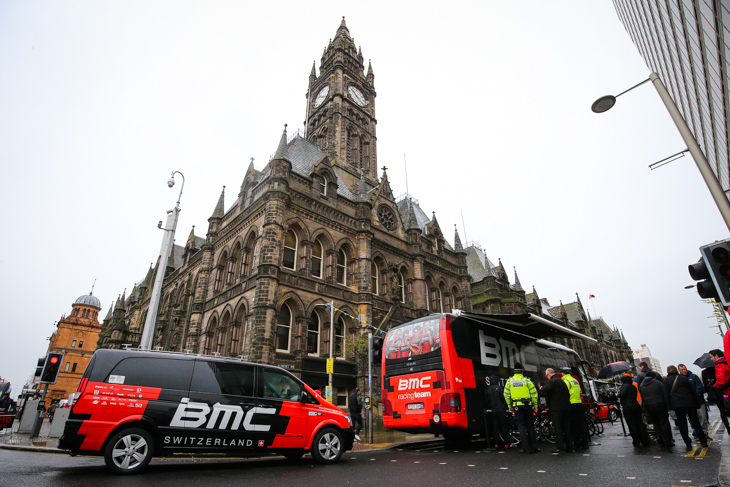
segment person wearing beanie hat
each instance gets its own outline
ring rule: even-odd
[[[536,453],[541,450],[537,447],[536,433],[534,425],[538,402],[537,390],[531,380],[522,374],[523,370],[521,362],[515,362],[514,367],[514,375],[507,380],[504,391],[505,400],[511,413],[513,413],[517,424],[520,435],[520,444],[522,453]]]

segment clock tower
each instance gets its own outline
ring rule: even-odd
[[[374,101],[376,94],[374,87],[374,75],[370,64],[365,75],[362,52],[356,48],[343,17],[334,39],[330,41],[321,58],[320,73],[317,77],[314,65],[310,75],[307,96],[307,138],[317,144],[322,150],[342,163],[347,170],[358,177],[362,168],[366,178],[372,182],[377,182],[376,124]]]

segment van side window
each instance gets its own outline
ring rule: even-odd
[[[219,362],[196,361],[195,369],[193,375],[191,390],[207,393],[235,395],[253,397],[254,395],[254,385],[255,369],[253,365]]]
[[[169,358],[129,357],[120,361],[110,373],[105,382],[127,385],[151,387],[164,389],[185,390],[189,389],[193,366],[193,360],[170,360]]]
[[[264,398],[270,398],[281,399],[294,401],[298,401],[301,394],[302,386],[290,376],[279,372],[273,369],[263,368],[263,380]]]

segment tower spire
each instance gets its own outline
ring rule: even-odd
[[[224,215],[224,202],[225,186],[223,186],[223,189],[219,198],[218,202],[212,215],[211,218],[222,218]]]
[[[455,250],[458,251],[462,251],[464,250],[458,232],[457,226],[458,225],[454,224],[455,232]]]
[[[287,141],[287,124],[284,124],[284,129],[276,152],[273,159],[282,159],[289,160],[288,154]]]

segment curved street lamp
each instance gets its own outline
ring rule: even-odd
[[[663,83],[657,74],[652,72],[648,79],[615,96],[609,95],[604,96],[595,101],[590,108],[596,113],[603,113],[611,109],[616,104],[616,98],[649,81],[652,82],[669,113],[694,160],[729,230],[730,228],[730,203],[722,187],[695,138]]]

